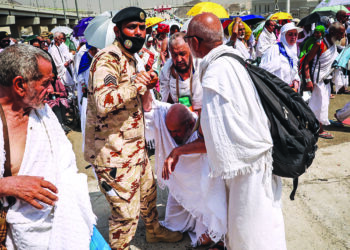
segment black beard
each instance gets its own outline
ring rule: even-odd
[[[175,70],[179,73],[185,73],[189,71],[190,67],[190,66],[185,65],[187,66],[184,68],[180,68],[175,65],[174,66]]]

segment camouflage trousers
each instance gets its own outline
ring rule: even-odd
[[[138,220],[140,214],[146,226],[149,226],[158,223],[158,214],[156,206],[156,181],[155,181],[151,166],[148,159],[144,163],[133,166],[129,166],[124,168],[116,168],[94,167],[99,180],[100,189],[104,194],[111,207],[111,216],[109,219],[109,242],[112,249],[128,249],[130,242],[134,236],[137,228]]]

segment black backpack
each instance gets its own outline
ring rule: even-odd
[[[244,61],[241,57],[232,53],[225,53],[220,56],[229,56],[234,58],[244,66],[253,81],[261,100],[263,107],[271,125],[270,129],[273,142],[273,174],[283,177],[293,178],[293,190],[289,198],[293,201],[298,184],[298,177],[303,174],[312,163],[317,149],[317,143],[320,125],[314,114],[299,94],[297,93],[282,80],[271,73],[261,68]]]

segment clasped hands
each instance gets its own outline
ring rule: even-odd
[[[136,77],[134,81],[136,83],[145,85],[148,88],[146,89],[151,89],[155,87],[158,81],[158,77],[156,73],[152,70],[151,70],[147,72],[146,71],[142,71],[136,75]]]

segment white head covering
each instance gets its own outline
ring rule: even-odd
[[[297,28],[293,22],[290,23],[288,23],[282,26],[281,31],[280,41],[281,41],[289,57],[291,57],[293,60],[293,65],[296,65],[298,60],[297,51],[297,46],[296,42],[294,45],[289,45],[289,44],[286,39],[286,33],[291,30],[297,30],[298,33],[302,31],[302,29],[298,27]]]

